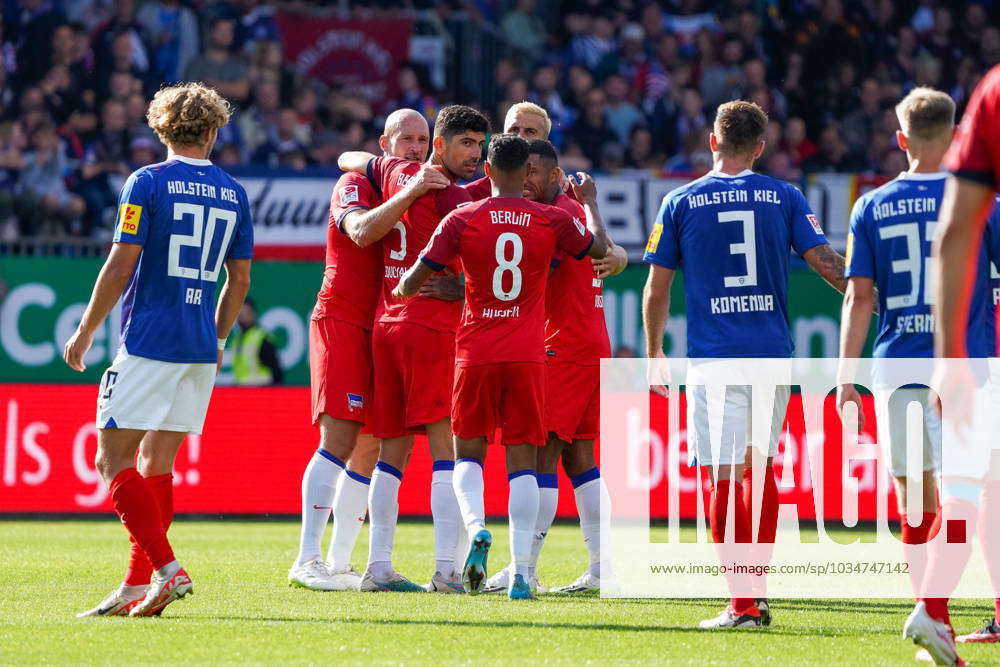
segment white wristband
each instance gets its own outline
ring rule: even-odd
[[[219,352],[224,350],[226,346],[227,340],[226,338],[218,338],[217,340],[218,348]]]

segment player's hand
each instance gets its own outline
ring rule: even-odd
[[[392,297],[399,299],[408,299],[414,295],[411,294],[407,294],[402,291],[401,282],[392,290]]]
[[[83,332],[78,328],[71,338],[67,342],[64,348],[63,357],[68,366],[73,369],[81,372],[86,369],[84,358],[92,345],[93,339],[93,334],[87,334]]]
[[[865,421],[861,397],[856,387],[852,382],[838,385],[836,400],[837,409],[842,421],[844,418],[844,410],[846,403],[853,402],[857,405],[858,428],[864,427]]]
[[[566,193],[570,191],[571,187],[570,181],[566,174],[561,168],[557,168],[559,172],[559,192]]]
[[[433,166],[424,164],[421,167],[420,171],[411,178],[407,185],[413,193],[419,196],[430,190],[445,188],[452,183],[444,174]]]
[[[605,257],[600,259],[591,259],[594,270],[597,278],[602,279],[621,273],[628,264],[628,257],[625,249],[617,245],[613,245],[609,250]]]
[[[570,184],[572,188],[574,195],[579,202],[596,201],[597,191],[596,184],[590,176],[582,172],[576,172],[576,180],[570,179]]]
[[[452,271],[446,268],[444,271],[438,274],[431,275],[425,283],[420,287],[419,295],[446,301],[456,301],[464,298],[464,287]]]
[[[953,421],[960,430],[971,426],[973,422],[976,386],[975,378],[967,360],[958,358],[942,359],[935,359],[935,365],[930,384],[933,394],[933,401],[938,414],[944,416],[942,401],[947,402],[949,409],[946,416]]]
[[[651,393],[667,398],[671,377],[669,363],[666,356],[661,349],[649,355],[649,362],[647,368],[647,379]]]

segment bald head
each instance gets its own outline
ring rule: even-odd
[[[430,143],[430,136],[428,123],[420,113],[412,109],[398,109],[387,117],[383,134],[379,140],[380,146],[386,155],[421,162],[426,159]]]

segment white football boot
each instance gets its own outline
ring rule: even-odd
[[[137,605],[144,597],[148,586],[127,586],[123,584],[114,590],[97,606],[89,610],[76,614],[77,618],[108,616],[127,616],[133,607]]]
[[[330,590],[344,591],[348,590],[357,591],[363,575],[351,567],[339,570],[335,570],[327,563],[327,569],[331,581],[338,587]]]
[[[939,665],[960,665],[965,664],[958,655],[953,632],[948,625],[934,619],[927,613],[925,602],[918,602],[905,623],[902,635],[925,649],[934,662]]]
[[[762,622],[761,615],[759,610],[755,605],[741,612],[736,612],[730,605],[716,617],[711,619],[704,620],[699,623],[699,628],[704,629],[722,629],[752,627],[762,627]]]
[[[317,557],[305,563],[293,565],[288,574],[288,581],[290,586],[297,586],[311,590],[322,591],[329,591],[348,590],[334,581],[331,572],[322,558]],[[355,582],[355,588],[359,578]]]
[[[183,568],[174,561],[176,569],[170,575],[161,575],[157,572],[153,573],[150,585],[144,598],[130,610],[129,615],[131,617],[159,615],[165,607],[173,602],[193,593],[193,582]]]
[[[423,587],[429,592],[445,594],[465,594],[465,590],[461,575],[453,572],[451,577],[446,577],[440,572],[435,572],[430,582]]]

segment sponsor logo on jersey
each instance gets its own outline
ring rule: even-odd
[[[139,225],[141,217],[142,206],[131,204],[123,204],[120,206],[119,219],[119,231],[124,234],[136,235],[139,230]]]
[[[359,201],[359,193],[357,185],[345,185],[341,191],[341,205],[342,207]]]
[[[351,393],[346,393],[349,411],[353,412],[355,408],[360,409],[364,407],[364,399],[362,395],[355,394]]]
[[[812,214],[808,214],[806,217],[811,224],[813,228],[817,234],[822,234],[824,233],[820,222],[816,216]]]
[[[662,223],[655,223],[649,237],[646,248],[646,252],[653,253],[657,252],[658,245],[662,231]]]
[[[574,217],[573,221],[577,229],[581,236],[585,235],[586,231],[585,227],[578,218]]]

